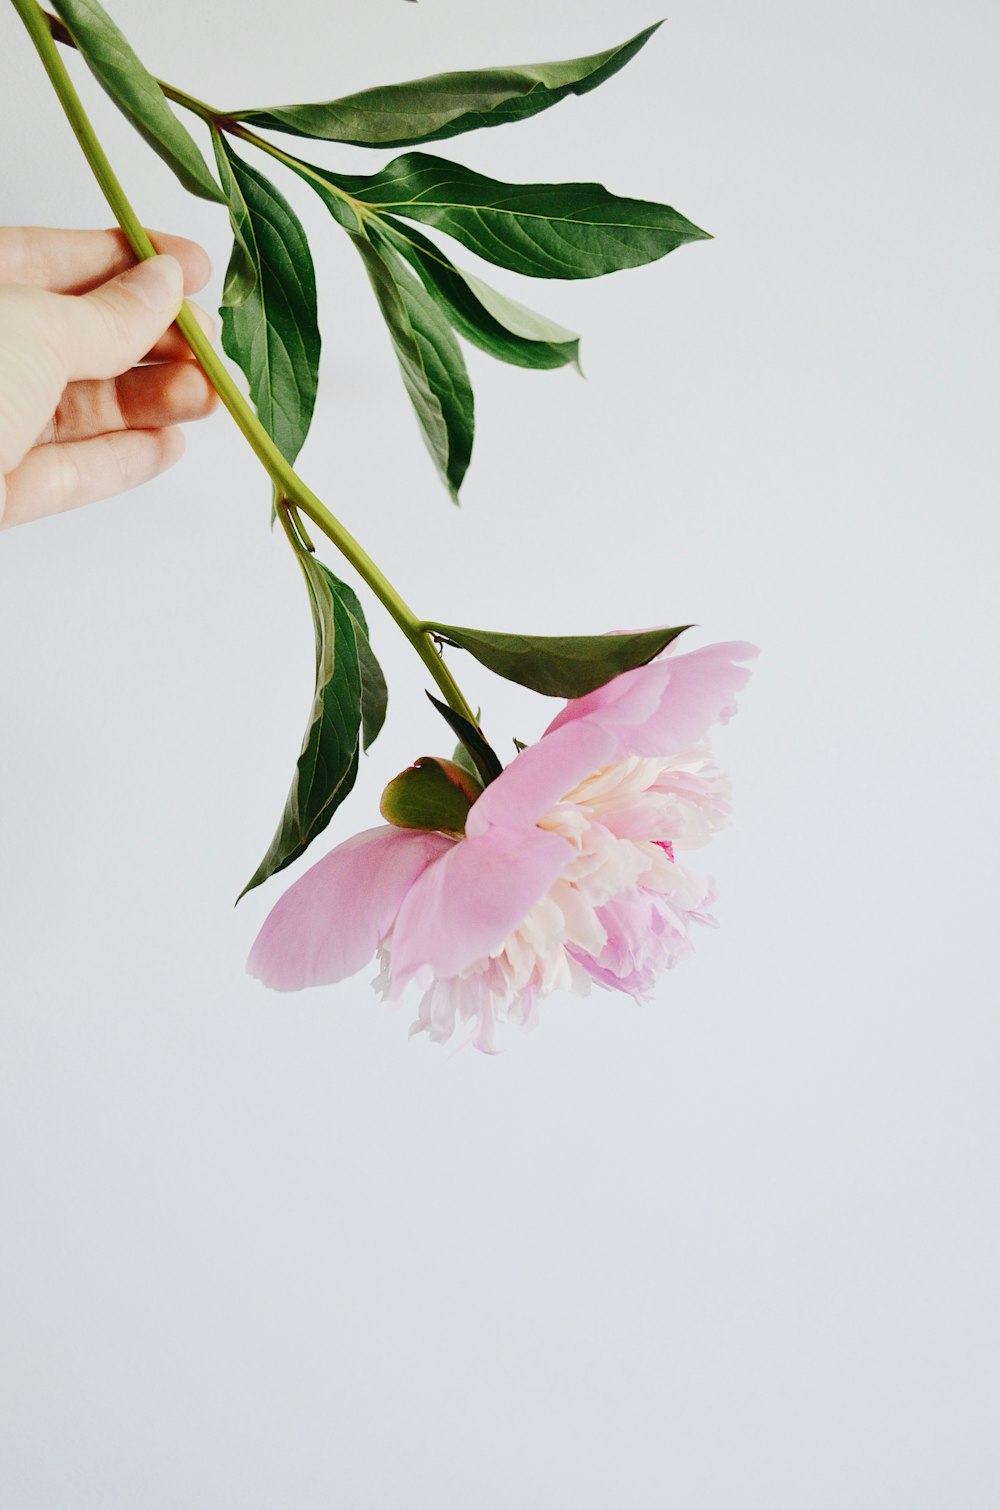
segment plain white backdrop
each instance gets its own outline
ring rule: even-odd
[[[510,1033],[499,1059],[434,1048],[357,981],[293,998],[266,993],[242,973],[249,944],[287,876],[232,907],[277,822],[310,701],[311,633],[299,576],[269,522],[265,480],[224,414],[191,433],[186,462],[141,493],[0,537],[2,1091],[0,1504],[13,1510],[662,1510],[993,1510],[999,1501],[996,1166],[996,613],[995,316],[997,204],[986,161],[995,123],[996,9],[984,3],[681,0],[651,46],[616,80],[533,121],[442,143],[441,153],[507,179],[586,178],[673,204],[717,236],[650,267],[585,284],[489,278],[582,333],[585,373],[526,374],[468,353],[478,401],[478,442],[460,513],[451,507],[426,458],[359,262],[305,185],[282,178],[315,244],[325,339],[319,410],[301,468],[424,613],[455,622],[563,633],[696,620],[696,642],[746,636],[765,650],[738,717],[717,741],[735,780],[738,822],[704,857],[719,878],[721,926],[643,1009],[604,995],[549,1003],[535,1034]],[[116,3],[113,11],[152,70],[226,107],[317,98],[447,68],[581,55],[625,38],[655,17],[642,5],[285,0],[283,6]],[[0,127],[5,222],[102,226],[109,218],[13,12],[0,10]],[[392,716],[328,842],[374,822],[380,786],[414,756],[447,748],[411,653],[375,608],[372,634],[392,681]],[[228,251],[224,213],[186,197],[73,59],[74,75],[146,222],[203,239],[221,276]],[[468,669],[491,729],[533,738],[552,712],[538,698]],[[313,157],[366,172],[387,159],[330,146]]]

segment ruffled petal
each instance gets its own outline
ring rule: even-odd
[[[737,642],[712,645],[684,655],[667,656],[621,675],[582,698],[570,701],[551,723],[543,736],[543,743],[557,731],[586,721],[614,733],[624,754],[669,756],[699,741],[714,723],[727,721],[735,711],[735,696],[749,681],[750,670],[736,663],[754,658],[759,650],[750,644]]]
[[[547,738],[560,728],[585,720],[609,728],[640,725],[654,715],[660,704],[671,673],[671,663],[668,653],[634,670],[621,674],[584,696],[568,701],[548,726],[542,738]]]
[[[401,905],[392,938],[392,980],[397,989],[414,977],[452,978],[497,951],[554,883],[574,852],[565,840],[538,827],[512,832],[496,826],[478,837],[467,837],[418,879]]]
[[[527,748],[490,784],[472,807],[466,825],[466,834],[470,839],[485,835],[493,826],[508,830],[532,828],[542,816],[558,804],[577,784],[617,756],[616,738],[595,723],[575,723],[566,729],[544,736],[540,742]]]
[[[388,933],[409,890],[428,867],[455,847],[454,841],[442,835],[381,825],[348,839],[313,866],[278,900],[257,936],[248,961],[247,972],[275,990],[288,991],[334,983],[353,974],[373,958],[379,942]]]

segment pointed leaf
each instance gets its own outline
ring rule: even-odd
[[[373,88],[327,103],[233,112],[234,118],[295,135],[384,148],[443,139],[471,130],[525,119],[558,103],[570,94],[585,94],[613,76],[639,51],[661,23],[656,23],[626,42],[601,53],[569,61],[447,73],[395,85]]]
[[[385,240],[357,236],[352,239],[362,257],[398,357],[403,380],[417,416],[427,446],[454,501],[458,502],[458,491],[470,460],[474,430],[474,400],[462,354],[447,323],[422,287]]]
[[[297,558],[307,581],[316,639],[316,686],[310,717],[292,784],[278,829],[266,854],[241,896],[298,858],[325,826],[354,785],[358,769],[361,716],[361,681],[352,615],[339,591],[337,581],[316,558],[305,553]]]
[[[503,765],[478,728],[444,702],[428,692],[426,695],[459,739],[467,752],[473,766],[484,785],[488,785],[502,773]]]
[[[350,585],[335,577],[328,568],[324,568],[351,616],[355,633],[362,687],[362,747],[367,752],[383,727],[387,711],[388,691],[383,671],[371,647],[367,622],[360,600]]]
[[[512,635],[431,623],[427,629],[447,643],[466,650],[496,674],[548,696],[573,698],[585,695],[625,671],[646,664],[690,626],[656,629],[633,633],[564,637]]]
[[[395,159],[379,173],[370,176],[336,175],[323,170],[323,176],[362,207],[368,206],[377,213],[385,210],[438,227],[484,259],[529,276],[565,279],[592,277],[650,262],[691,241],[711,238],[671,207],[640,200],[619,198],[597,183],[509,184],[493,180],[461,165],[423,153],[409,153]]]
[[[508,298],[451,262],[443,251],[414,228],[387,216],[379,218],[384,234],[413,267],[426,288],[459,333],[488,354],[512,364],[535,369],[550,369],[578,362],[579,337],[541,315]]]
[[[173,171],[187,190],[206,199],[221,202],[225,200],[194,140],[169,105],[156,80],[148,72],[116,25],[96,0],[52,0],[54,6],[95,77],[129,121]]]
[[[473,778],[455,762],[435,757],[422,757],[391,781],[383,793],[379,812],[388,822],[401,827],[458,834],[464,834],[467,813],[484,788],[477,778]]]
[[[362,746],[366,754],[380,733],[386,718],[388,698],[388,689],[380,664],[375,656],[368,638],[358,621],[354,621],[362,684]]]
[[[270,181],[239,157],[220,133],[213,133],[217,160],[228,200],[235,241],[226,281],[227,300],[221,309],[223,350],[244,370],[260,420],[288,461],[293,463],[308,433],[316,398],[321,340],[317,321],[315,273],[305,233],[295,213]],[[253,269],[254,281],[250,285],[247,269]]]

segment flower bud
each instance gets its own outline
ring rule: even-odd
[[[469,810],[483,790],[474,776],[449,759],[427,756],[419,759],[390,782],[383,793],[380,806],[381,815],[390,823],[400,827],[462,835]]]

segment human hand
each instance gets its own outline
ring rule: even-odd
[[[211,271],[207,255],[197,244],[179,237],[152,235],[160,256],[137,265],[121,232],[0,228],[0,529],[101,499],[145,482],[177,461],[185,448],[180,423],[207,415],[215,405],[217,396],[173,323],[185,293],[202,289]],[[196,308],[198,321],[212,334],[215,324]]]

